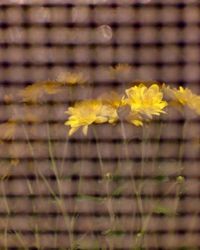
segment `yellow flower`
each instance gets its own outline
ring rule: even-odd
[[[131,112],[127,115],[126,119],[127,121],[133,124],[138,127],[140,126],[144,126],[143,125],[144,116],[143,118],[140,114],[133,112]]]
[[[104,94],[101,97],[102,102],[107,105],[113,107],[115,110],[115,117],[117,118],[116,120],[120,119],[121,121],[125,120],[127,116],[128,116],[130,112],[130,108],[125,102],[123,97],[116,92],[112,91],[111,92]]]
[[[101,116],[106,118],[107,119],[106,123],[107,122],[111,124],[115,123],[118,119],[117,109],[113,106],[111,105],[107,105],[102,103],[102,106],[100,114]]]
[[[186,105],[193,110],[198,114],[200,115],[200,96],[193,93],[192,92],[191,90],[187,88],[179,87],[179,89],[173,89],[173,92],[175,100],[177,101],[182,105]]]
[[[128,64],[117,64],[116,66],[112,66],[110,69],[111,73],[115,73],[113,74],[117,73],[121,73],[129,71],[133,70],[132,69],[132,67]]]
[[[163,84],[161,87],[161,91],[163,92],[164,99],[168,101],[172,101],[170,100],[174,99],[174,90],[169,86],[164,83]]]
[[[123,101],[122,99],[122,95],[121,97],[117,92],[113,91],[110,92],[106,93],[104,93],[104,94],[100,96],[101,101],[102,99],[103,104],[109,105],[115,108],[117,108],[121,106]]]
[[[167,106],[167,102],[163,100],[163,95],[158,85],[156,84],[151,85],[150,87],[146,87],[142,82],[139,86],[135,86],[130,88],[125,91],[127,96],[128,97],[124,97],[124,103],[125,103],[130,106],[131,110],[131,112],[128,118],[128,120],[134,124],[134,125],[139,126],[143,125],[142,119],[146,119],[147,120],[152,119],[153,114],[154,115],[159,115],[166,112],[162,110]]]
[[[9,140],[13,139],[14,136],[17,128],[17,124],[16,121],[10,119],[10,120],[7,121],[7,122],[0,124],[0,138],[4,140]]]
[[[32,84],[26,87],[20,92],[20,96],[22,96],[24,102],[30,102],[28,101],[35,102],[41,97],[43,93],[42,92],[41,84],[35,83],[36,84]]]
[[[174,89],[173,92],[175,97],[182,105],[186,105],[188,102],[189,101],[193,98],[193,93],[188,89],[184,89],[183,87],[179,87],[179,89]]]
[[[101,100],[84,100],[86,101],[82,101],[75,103],[74,107],[69,107],[67,111],[65,113],[70,114],[69,118],[65,123],[65,125],[67,125],[71,126],[69,133],[70,136],[75,132],[81,127],[83,127],[82,130],[84,135],[86,135],[88,130],[88,126],[92,124],[93,123],[103,123],[107,122],[110,123],[114,123],[117,119],[117,114],[115,113],[115,109],[109,105],[104,105]]]
[[[59,82],[55,81],[40,81],[42,82],[37,82],[26,87],[20,92],[20,96],[21,96],[24,102],[32,102],[34,103],[38,101],[45,93],[48,94],[54,94],[60,91],[61,89],[61,85]]]
[[[61,91],[61,84],[59,82],[55,81],[45,81],[47,82],[43,82],[43,88],[44,92],[50,95],[53,94],[55,94]]]
[[[86,80],[84,75],[82,74],[84,73],[78,72],[64,72],[62,73],[58,76],[57,81],[61,83],[63,85],[71,85],[82,84],[86,83]]]

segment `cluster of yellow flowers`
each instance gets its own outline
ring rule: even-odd
[[[69,116],[65,124],[70,127],[69,136],[76,132],[80,128],[82,128],[83,134],[87,134],[89,125],[106,123],[115,124],[120,121],[125,121],[136,126],[143,126],[145,122],[149,122],[154,118],[167,113],[167,107],[171,106],[176,107],[187,107],[194,111],[198,115],[200,115],[200,96],[193,93],[190,89],[181,87],[177,88],[173,88],[167,85],[154,82],[142,82],[138,81],[132,83],[132,87],[125,90],[124,93],[119,94],[115,92],[107,93],[96,99],[89,99],[76,102],[73,106],[69,107],[65,113]],[[61,91],[65,86],[82,84],[87,82],[86,78],[83,73],[73,72],[64,72],[55,80],[40,81],[32,84],[26,87],[19,93],[20,97],[24,103],[37,103],[45,95],[52,95]],[[16,128],[16,120],[12,119],[0,125],[0,138],[9,139],[13,138]],[[119,65],[111,69],[113,70],[111,71],[118,72],[131,69],[128,65]],[[12,101],[12,97],[6,94],[5,101],[8,105]],[[34,119],[30,116],[24,118],[24,121],[32,122]],[[1,131],[5,132],[1,135]]]
[[[69,107],[66,112],[69,116],[68,120],[64,124],[70,126],[69,134],[70,136],[80,128],[82,127],[84,136],[86,135],[88,130],[88,126],[94,123],[98,124],[101,123],[109,123],[114,124],[118,121],[123,120],[128,122],[136,126],[143,126],[144,123],[152,120],[154,116],[158,116],[166,112],[165,108],[170,105],[183,106],[187,106],[199,115],[200,115],[200,96],[193,93],[187,88],[180,87],[178,88],[172,88],[164,84],[160,85],[156,83],[145,85],[145,83],[140,83],[130,88],[126,89],[124,94],[120,95],[116,93],[112,92],[97,99],[85,100],[77,102],[73,107]]]
[[[28,102],[37,103],[45,94],[50,95],[52,95],[62,91],[62,87],[63,87],[67,85],[74,85],[86,83],[86,80],[83,74],[79,73],[67,72],[59,75],[57,79],[55,80],[40,81],[32,84],[26,87],[20,92],[20,96],[24,102]]]

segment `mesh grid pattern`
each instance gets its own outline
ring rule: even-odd
[[[199,233],[199,195],[199,140],[200,130],[198,118],[192,116],[187,123],[177,112],[170,113],[169,118],[163,119],[162,124],[155,122],[151,124],[144,144],[141,129],[125,125],[126,135],[129,140],[128,146],[124,145],[120,124],[113,127],[101,125],[96,128],[97,139],[91,130],[86,138],[77,132],[71,139],[66,137],[66,128],[63,124],[66,118],[64,112],[68,104],[75,100],[93,97],[112,89],[121,89],[123,84],[136,80],[153,80],[187,86],[199,92],[200,70],[200,30],[199,26],[200,8],[199,1],[96,1],[80,1],[75,3],[64,1],[32,1],[21,5],[2,1],[0,5],[0,110],[2,123],[13,116],[20,119],[22,115],[32,114],[38,116],[40,121],[36,126],[29,123],[19,125],[14,140],[0,144],[1,175],[0,198],[0,248],[71,249],[136,249],[141,220],[141,211],[136,203],[137,198],[132,189],[133,179],[137,184],[141,179],[141,152],[145,152],[144,173],[142,179],[145,183],[142,196],[144,200],[142,214],[147,216],[151,210],[153,214],[145,232],[145,243],[149,249],[196,249],[200,248]],[[45,99],[44,104],[24,107],[17,99],[8,106],[5,102],[5,95],[14,94],[25,86],[35,81],[54,79],[67,70],[83,73],[90,84],[82,88],[75,88],[72,93],[67,91]],[[120,63],[129,64],[131,68],[114,78],[110,71],[110,67]],[[50,166],[51,154],[48,147],[48,130],[47,121],[50,125],[50,133],[56,168]],[[185,182],[182,188],[175,182],[178,175],[185,176]],[[176,216],[172,216],[172,211],[178,205],[178,212]],[[27,134],[28,130],[29,143],[27,143]]]

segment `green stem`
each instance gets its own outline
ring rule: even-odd
[[[113,228],[113,226],[115,219],[115,215],[113,211],[112,201],[112,197],[109,193],[109,186],[108,181],[110,180],[107,180],[106,187],[106,189],[108,205],[107,207],[110,218],[111,227]],[[98,138],[97,133],[95,129],[96,128],[93,128],[93,132],[95,136],[96,146],[98,157],[100,165],[102,176],[102,181],[104,178],[104,172],[103,170],[104,166],[102,158],[101,151],[98,144]],[[112,250],[114,249],[112,244],[110,247],[109,245],[109,249]]]
[[[127,139],[126,132],[125,128],[124,123],[123,121],[120,122],[121,126],[121,130],[123,139],[123,143],[125,148],[126,159],[128,163],[130,161],[129,158],[128,149],[127,144],[128,146],[128,141]],[[134,180],[133,176],[131,176],[131,179],[133,187],[133,191],[136,196],[138,192],[136,184]]]
[[[70,223],[69,221],[70,221],[69,217],[66,214],[66,213],[63,208],[63,200],[62,200],[59,198],[57,196],[49,184],[49,183],[43,174],[39,172],[41,171],[39,169],[38,167],[38,172],[41,177],[46,185],[52,196],[56,202],[60,210],[63,215],[66,226],[68,229],[69,237],[70,247],[74,246],[73,245],[73,232],[72,234],[71,229],[68,228]],[[37,162],[36,162],[34,150],[30,141],[29,136],[26,129],[24,125],[22,125],[28,145],[32,155],[33,159],[35,163],[36,166],[37,164]],[[56,166],[55,164],[54,167]]]
[[[145,150],[147,135],[145,129],[146,129],[145,124],[142,129],[142,138],[141,153],[141,168],[140,175],[141,179],[140,184],[138,190],[138,191],[141,195],[142,191],[144,185],[144,182],[143,177],[144,177],[145,161]]]
[[[179,149],[179,153],[178,170],[178,177],[182,177],[182,172],[183,174],[184,167],[182,166],[183,162],[182,163],[183,158],[185,145],[184,142],[180,144]],[[174,214],[177,214],[178,209],[180,200],[181,189],[182,191],[183,185],[185,183],[179,183],[177,182],[176,192],[175,207]],[[186,120],[183,125],[182,130],[182,138],[184,141],[186,133],[187,130],[188,120]]]
[[[132,175],[131,178],[133,186],[133,190],[136,197],[136,200],[138,208],[140,215],[141,220],[140,231],[136,236],[134,243],[135,241],[137,245],[138,237],[139,234],[141,235],[140,240],[140,246],[144,245],[143,244],[144,234],[144,214],[143,202],[141,196],[141,192],[142,188],[141,188],[142,186],[137,187],[133,177]],[[126,131],[124,126],[124,122],[122,120],[121,123],[121,129],[124,143],[126,155],[127,161],[129,161],[128,150],[127,146],[128,144],[127,136],[126,135]],[[141,173],[141,177],[143,177],[144,167],[145,162],[144,161],[144,155],[145,151],[144,149],[144,145],[142,145],[142,160]],[[143,129],[143,133],[144,135],[144,131]]]
[[[48,138],[48,149],[51,163],[52,167],[52,169],[56,177],[56,179],[59,191],[59,195],[62,196],[61,191],[61,187],[60,180],[58,172],[56,163],[54,158],[52,146],[50,131],[50,127],[48,122],[47,124],[47,128]]]

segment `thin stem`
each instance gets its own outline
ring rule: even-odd
[[[59,176],[56,163],[54,158],[52,146],[50,131],[50,127],[48,122],[47,124],[47,128],[48,138],[48,149],[50,157],[51,165],[52,165],[52,169],[56,177],[56,179],[59,191],[59,195],[61,196],[61,188]]]
[[[144,234],[143,236],[144,230],[143,231],[144,223],[144,217],[143,212],[144,214],[143,207],[143,202],[141,196],[141,186],[137,187],[134,180],[133,176],[131,176],[131,178],[133,186],[133,190],[135,194],[136,198],[137,205],[139,210],[141,221],[140,232],[139,234],[141,235],[140,242],[140,246],[144,245],[143,244],[143,242]],[[121,121],[121,129],[124,143],[126,155],[127,160],[129,160],[128,151],[128,146],[127,148],[128,143],[127,136],[126,137],[126,132],[125,128],[124,123],[125,122]],[[145,162],[144,161],[144,156],[145,152],[144,145],[142,145],[142,160],[141,173],[141,177],[143,177],[144,167]],[[138,234],[137,234],[135,239],[134,242],[137,242],[138,238]],[[143,129],[143,133],[144,135],[144,131]]]
[[[183,164],[183,160],[184,150],[185,146],[184,143],[181,143],[179,147],[179,153],[178,170],[178,177],[182,177],[182,174],[184,169],[182,165]],[[181,190],[183,188],[183,184],[185,183],[177,183],[178,185],[176,189],[175,206],[174,204],[175,208],[174,212],[175,214],[177,213],[180,200],[180,194],[182,193]],[[188,122],[188,120],[185,120],[182,129],[182,139],[184,140],[186,134]]]
[[[4,233],[3,238],[4,236],[3,240],[4,244],[4,249],[7,250],[8,248],[8,224],[9,218],[10,217],[6,216],[6,220],[7,218],[5,227],[4,231]]]
[[[2,188],[1,188],[3,192],[3,198],[4,204],[6,208],[7,213],[9,216],[11,212],[9,206],[7,199],[7,197],[5,193],[5,189],[3,181],[1,181],[1,184]]]
[[[141,195],[143,187],[144,186],[144,182],[143,177],[144,177],[145,161],[146,141],[147,138],[145,137],[147,136],[146,133],[146,129],[145,124],[142,128],[142,138],[141,153],[141,168],[140,175],[141,179],[140,184],[138,190],[138,191]]]
[[[112,197],[109,193],[109,186],[108,181],[109,181],[108,179],[106,185],[106,189],[108,205],[107,207],[110,218],[110,222],[113,229],[113,225],[115,220],[115,215],[113,210],[112,201]],[[102,176],[102,180],[104,176],[104,172],[103,170],[104,166],[102,158],[101,151],[99,147],[98,140],[97,132],[96,132],[95,128],[93,128],[94,136],[95,134],[96,146],[97,152],[100,165]],[[113,245],[109,246],[109,249],[112,250],[113,250]]]
[[[18,240],[21,244],[23,247],[23,249],[28,250],[28,246],[27,248],[22,238],[19,233],[15,230],[12,231],[14,231],[16,236]]]
[[[127,144],[128,146],[128,140],[126,134],[125,125],[124,127],[124,123],[121,119],[120,126],[121,124],[121,129],[123,140],[123,142],[125,149],[126,158],[127,162],[131,161],[129,159],[128,149]],[[131,176],[131,180],[133,185],[133,192],[137,195],[138,192],[136,184],[134,180],[133,176]]]
[[[49,184],[49,183],[43,174],[41,173],[40,172],[40,171],[38,167],[39,176],[40,175],[53,197],[56,202],[56,203],[60,209],[61,213],[62,212],[66,226],[68,229],[69,235],[70,247],[73,246],[73,233],[71,233],[71,229],[68,228],[69,223],[69,219],[64,210],[63,209],[63,201],[57,197],[57,196]],[[34,150],[30,141],[29,136],[26,129],[24,125],[23,126],[22,124],[23,128],[27,141],[28,145],[32,155],[33,159],[35,163],[36,165],[37,163],[35,157],[35,155]]]

